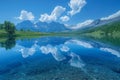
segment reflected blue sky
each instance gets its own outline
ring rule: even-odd
[[[17,69],[18,73],[14,73],[17,75],[23,73],[26,75],[27,73],[25,72],[34,71],[34,68],[39,68],[38,70],[39,72],[39,69],[44,71],[45,70],[47,75],[47,69],[53,70],[54,69],[53,66],[57,66],[57,68],[58,70],[60,66],[66,67],[64,66],[66,66],[69,68],[73,68],[73,72],[78,69],[85,73],[85,74],[83,75],[88,76],[92,79],[96,79],[97,80],[96,77],[92,76],[93,74],[95,75],[98,77],[99,73],[100,75],[103,70],[105,73],[104,72],[105,76],[108,72],[109,70],[110,74],[108,75],[114,75],[112,74],[116,75],[112,77],[114,77],[118,76],[118,78],[120,78],[119,71],[120,62],[119,64],[120,58],[120,49],[113,46],[109,46],[102,43],[90,40],[89,41],[84,39],[73,38],[55,37],[41,37],[43,38],[32,39],[26,40],[28,39],[22,40],[18,40],[15,46],[15,47],[10,50],[6,50],[5,48],[0,48],[0,77],[2,77],[4,79],[3,77],[7,75],[7,76],[15,70]],[[89,73],[92,69],[93,73]],[[95,74],[96,70],[98,74],[97,75]],[[8,65],[13,65],[10,67],[8,67]],[[28,66],[28,68],[26,67],[24,66]],[[27,79],[27,75],[25,78]],[[99,70],[100,67],[101,71]],[[60,65],[58,66],[56,65]],[[28,71],[26,71],[27,69]],[[41,73],[40,75],[42,75]],[[28,69],[31,69],[29,70]]]

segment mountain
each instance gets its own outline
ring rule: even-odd
[[[48,32],[60,32],[68,30],[65,25],[57,22],[53,22],[49,23],[43,22],[32,23],[31,21],[27,20],[25,21],[24,21],[20,23],[19,22],[16,26],[17,30],[22,30],[20,29],[33,31]]]
[[[87,29],[91,28],[100,27],[106,24],[107,24],[118,21],[120,20],[120,17],[118,17],[111,19],[107,20],[103,20],[99,19],[95,20],[89,25],[85,28],[89,28]]]
[[[37,22],[36,25],[37,28],[42,32],[59,32],[68,30],[64,24],[61,24],[57,22],[45,23],[41,22]]]
[[[107,40],[105,41],[110,40],[111,40],[111,42],[115,39],[119,40],[117,42],[119,42],[120,40],[120,21],[115,21],[110,23],[109,23],[101,26],[92,28],[82,31],[81,30],[81,34],[83,34],[90,37],[97,39],[100,39],[103,38]],[[80,31],[79,30],[79,32],[80,32]],[[115,44],[116,44],[116,43],[115,42]],[[117,44],[118,44],[119,43],[117,43]]]
[[[120,20],[120,16],[112,19],[105,20],[97,19],[99,20],[95,20],[92,24],[94,25],[92,25],[93,27],[100,26],[111,23],[111,22],[115,22]]]
[[[73,30],[86,30],[92,28],[99,27],[103,25],[108,24],[113,22],[120,21],[120,16],[110,19],[103,19],[105,20],[99,19],[95,20],[89,24],[87,25],[86,26],[87,23],[86,22],[79,24],[73,26],[75,29]],[[70,27],[72,30],[72,26]],[[83,26],[81,26],[82,24]],[[85,25],[83,25],[83,24],[84,24]]]
[[[22,22],[17,24],[16,27],[17,30],[33,30],[31,31],[35,30],[34,25],[31,21],[27,20],[26,20]]]

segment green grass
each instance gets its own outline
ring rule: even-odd
[[[44,35],[48,35],[48,33],[35,32],[25,31],[15,31],[15,36],[18,37],[39,37]],[[0,30],[0,37],[3,37],[1,38],[6,37],[7,37],[8,34],[7,33],[5,30]]]
[[[39,36],[44,34],[39,32],[35,32],[23,31],[16,31],[15,33],[16,37],[24,37],[35,36]]]
[[[0,30],[0,37],[6,37],[7,35],[8,34],[4,31],[6,30]]]

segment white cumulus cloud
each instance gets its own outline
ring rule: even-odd
[[[59,19],[64,22],[65,22],[70,20],[71,19],[67,16],[63,16]]]
[[[108,16],[109,17],[104,17],[100,19],[103,20],[109,20],[120,16],[120,10],[118,11],[117,12],[113,14]]]
[[[76,25],[68,28],[73,29],[78,29],[83,28],[90,25],[94,20],[87,20],[81,23],[79,23]]]
[[[70,0],[70,3],[68,4],[71,9],[71,11],[67,12],[71,15],[74,15],[80,12],[82,8],[86,5],[86,0]]]
[[[39,20],[42,22],[50,22],[55,21],[61,16],[64,11],[65,13],[66,8],[65,8],[61,6],[56,6],[53,11],[52,11],[50,15],[46,13],[41,15]]]
[[[29,12],[25,10],[22,10],[19,17],[17,17],[17,19],[22,20],[32,20],[30,21],[34,20],[35,17],[34,16],[32,12]]]

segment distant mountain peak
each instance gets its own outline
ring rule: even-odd
[[[89,24],[90,24],[85,26],[85,25],[83,25],[83,26],[79,25],[79,23],[73,26],[67,28],[70,28],[71,30],[86,30],[86,29],[90,29],[90,28],[98,27],[109,23],[108,23],[115,22],[115,21],[119,21],[120,20],[120,16],[116,17],[115,18],[109,19],[108,20],[101,20],[101,19],[94,20],[92,23]],[[80,24],[84,24],[86,22],[80,23]],[[73,27],[72,29],[71,27]],[[74,29],[73,29],[74,28]]]
[[[16,27],[18,30],[22,30],[20,29],[27,30],[35,31],[46,32],[59,32],[68,30],[65,25],[58,22],[50,22],[52,23],[40,22],[41,21],[34,23],[28,20],[26,20],[22,22],[17,24]]]
[[[100,24],[101,20],[100,19],[94,20],[93,24],[94,23],[96,25]]]

